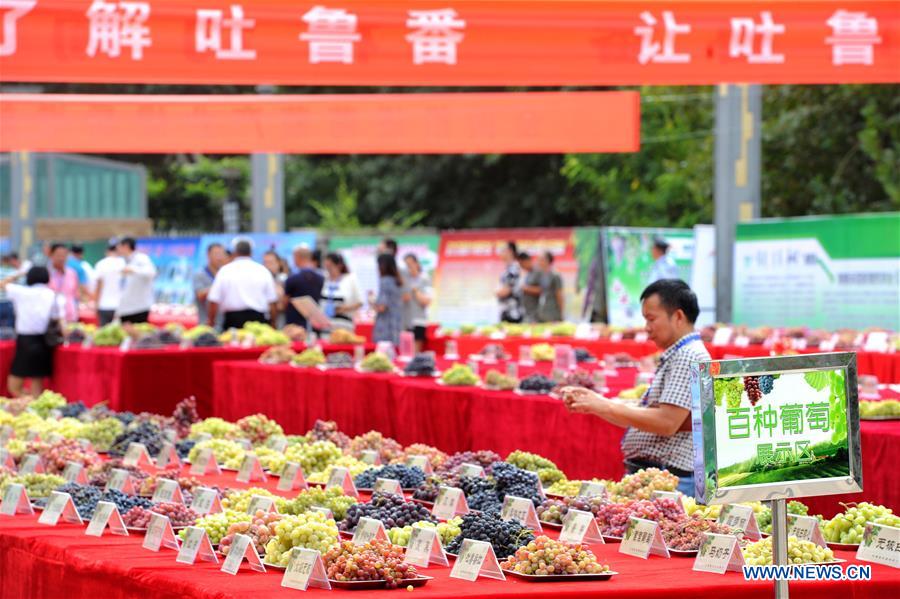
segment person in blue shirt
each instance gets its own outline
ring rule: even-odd
[[[83,247],[79,245],[71,245],[69,255],[66,262],[66,266],[73,269],[77,273],[79,285],[86,287],[88,286],[90,281],[88,273],[85,269],[82,262],[83,254]]]
[[[657,238],[654,242],[651,252],[654,259],[654,263],[650,275],[649,283],[664,279],[680,279],[681,277],[677,266],[674,260],[668,253],[670,244],[662,238]]]

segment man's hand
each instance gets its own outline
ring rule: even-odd
[[[575,413],[593,414],[601,417],[604,413],[608,412],[610,403],[608,399],[589,390],[581,387],[564,387],[560,393],[566,408]]]

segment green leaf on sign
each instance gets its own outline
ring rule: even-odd
[[[823,371],[805,372],[804,378],[809,385],[817,391],[820,391],[829,385],[829,372]]]

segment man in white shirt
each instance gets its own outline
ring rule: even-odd
[[[107,246],[106,256],[97,263],[94,270],[96,283],[95,298],[97,306],[98,322],[99,326],[103,326],[113,321],[120,302],[122,287],[122,272],[125,267],[125,260],[117,253],[117,241],[113,238]]]
[[[223,329],[240,328],[247,322],[266,322],[266,313],[277,315],[277,294],[274,279],[268,269],[252,260],[252,244],[248,239],[238,239],[233,246],[234,261],[221,267],[217,273],[207,296],[207,323],[213,327],[220,308],[224,314]]]
[[[154,300],[153,286],[157,271],[151,259],[146,254],[136,251],[136,242],[134,238],[126,237],[120,240],[117,246],[118,253],[125,260],[125,265],[121,272],[121,295],[117,312],[122,323],[137,323],[148,322],[149,312]]]

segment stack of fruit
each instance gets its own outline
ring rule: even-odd
[[[229,526],[227,533],[221,540],[219,544],[219,551],[225,555],[229,554],[236,533],[249,536],[252,540],[257,553],[262,554],[266,552],[266,546],[275,535],[274,529],[283,516],[273,512],[265,512],[261,510],[256,510],[251,521],[234,523]]]
[[[403,450],[402,445],[395,440],[391,438],[383,436],[380,432],[374,430],[353,438],[350,443],[347,449],[347,453],[358,459],[362,458],[363,452],[372,450],[377,451],[382,462],[386,464],[403,457]]]
[[[368,503],[358,503],[349,507],[345,517],[340,524],[340,530],[351,532],[356,528],[360,518],[365,517],[382,521],[386,528],[402,527],[422,521],[438,522],[425,507],[417,503],[405,501],[403,497],[379,492],[375,492]]]
[[[601,509],[606,503],[602,497],[598,496],[592,497],[567,497],[563,499],[555,499],[549,498],[544,500],[537,508],[537,513],[540,520],[544,522],[557,525],[562,524],[568,511],[571,509],[589,512],[597,516]]]
[[[461,532],[460,526],[463,518],[457,517],[450,520],[436,524],[432,522],[424,521],[402,527],[393,527],[388,530],[388,535],[389,539],[392,544],[404,547],[408,546],[409,540],[414,527],[435,529],[441,540],[442,545],[445,546],[458,536]]]
[[[541,576],[556,575],[600,574],[611,571],[609,566],[598,563],[596,557],[590,550],[587,545],[567,543],[553,540],[545,536],[540,536],[519,549],[500,564],[501,568],[505,570],[511,570],[521,574]]]
[[[345,495],[340,488],[333,487],[328,489],[316,488],[311,488],[300,493],[293,500],[285,500],[278,503],[278,509],[282,514],[293,515],[298,515],[308,512],[313,507],[321,507],[329,509],[337,520],[343,520],[346,516],[347,510],[357,502],[356,498]]]
[[[457,363],[444,372],[440,380],[444,385],[453,386],[473,386],[479,384],[479,378],[473,372],[469,366]]]
[[[484,380],[486,388],[493,390],[502,390],[509,391],[514,389],[518,386],[519,382],[516,378],[502,373],[495,369],[491,369],[486,373]]]
[[[385,354],[378,352],[372,352],[365,356],[359,366],[361,371],[373,373],[386,373],[394,371],[394,366],[390,359]]]
[[[607,486],[611,496],[615,501],[623,501],[631,499],[649,499],[654,491],[662,491],[671,492],[676,490],[679,482],[678,477],[665,470],[661,470],[657,468],[646,468],[625,476],[617,483]]]
[[[250,522],[252,519],[251,515],[241,511],[226,509],[226,510],[199,518],[194,525],[194,526],[204,529],[212,545],[218,545],[222,538],[226,536],[231,525],[240,522]],[[181,530],[178,534],[183,541],[185,537],[185,530]]]
[[[291,364],[300,367],[308,367],[317,366],[325,363],[326,359],[324,354],[319,347],[312,347],[314,348],[309,348],[291,358]]]
[[[384,580],[388,589],[399,588],[405,581],[417,578],[417,572],[414,566],[403,563],[405,555],[402,548],[396,547],[385,541],[375,540],[363,545],[356,545],[349,541],[341,543],[324,554],[324,559],[328,578],[339,582]]]
[[[542,484],[545,485],[550,485],[558,481],[566,479],[564,473],[551,461],[539,455],[519,450],[517,450],[507,455],[506,462],[522,469],[537,473]]]
[[[453,539],[447,546],[447,551],[452,554],[458,554],[463,541],[467,539],[490,542],[498,559],[504,559],[514,554],[521,547],[528,545],[535,538],[532,532],[516,520],[502,520],[497,514],[469,513],[462,517],[460,525],[460,534]]]
[[[319,512],[310,512],[297,515],[285,515],[273,527],[269,527],[274,534],[265,546],[265,562],[286,568],[291,558],[293,548],[305,548],[314,550],[324,554],[339,544],[339,534],[335,522]]]
[[[845,544],[861,544],[865,529],[867,522],[895,527],[900,527],[900,516],[894,515],[891,509],[880,505],[876,505],[866,502],[855,504],[845,504],[846,510],[842,513],[836,515],[830,520],[826,522],[822,528],[823,536],[827,542]]]
[[[792,535],[788,540],[788,560],[790,564],[826,563],[835,561],[833,551],[829,548],[822,547],[806,540],[799,540]],[[768,537],[742,548],[745,560],[748,565],[773,565],[772,537]]]

